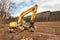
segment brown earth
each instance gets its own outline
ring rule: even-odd
[[[22,32],[10,33],[9,34],[8,28],[9,28],[8,24],[0,24],[0,40],[60,40],[60,22],[35,22],[35,24],[33,25],[37,26],[37,30],[36,28],[35,32],[30,32],[27,30],[26,30]]]

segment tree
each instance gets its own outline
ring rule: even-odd
[[[11,5],[11,1],[9,0],[0,0],[0,20],[4,21],[5,19],[9,18],[10,14],[9,9],[11,8],[10,3]]]

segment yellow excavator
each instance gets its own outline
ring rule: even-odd
[[[17,29],[24,30],[26,29],[24,28],[31,28],[31,27],[35,29],[34,26],[34,21],[35,19],[38,6],[37,3],[34,7],[30,8],[27,10],[21,13],[21,15],[19,17],[17,22],[10,22],[9,25],[9,31],[11,31],[11,32]],[[29,20],[30,26],[28,27],[23,25],[25,24],[23,23],[27,23],[23,20],[23,17],[27,14],[29,13],[32,12],[32,15],[30,21]]]

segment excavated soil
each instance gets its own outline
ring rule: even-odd
[[[35,22],[35,24],[33,25],[37,26],[37,30],[36,28],[35,32],[31,32],[27,30],[26,30],[22,32],[18,31],[14,33],[10,33],[8,30],[9,26],[8,24],[0,24],[0,40],[60,40],[60,22]]]

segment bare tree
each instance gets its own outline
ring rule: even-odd
[[[0,19],[3,20],[9,17],[10,15],[9,10],[11,6],[10,7],[11,1],[9,0],[0,0]]]

